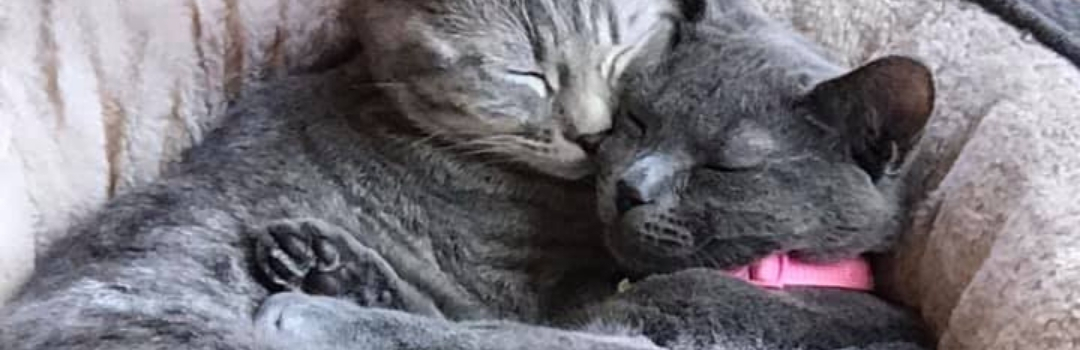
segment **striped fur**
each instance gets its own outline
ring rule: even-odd
[[[377,83],[388,90],[409,119],[419,127],[446,140],[510,162],[525,164],[541,172],[564,178],[582,178],[593,171],[587,151],[591,143],[610,128],[620,77],[626,68],[664,42],[673,20],[681,17],[676,1],[630,0],[372,0],[359,7],[358,32]]]

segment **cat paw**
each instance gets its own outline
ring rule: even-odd
[[[270,288],[276,291],[302,291],[308,276],[318,270],[329,272],[341,268],[340,257],[335,248],[322,239],[323,231],[314,220],[299,220],[287,219],[273,222],[256,234],[256,245],[255,250],[256,264]]]
[[[352,299],[362,306],[394,308],[396,304],[393,274],[389,265],[374,251],[358,242],[349,233],[338,227],[316,219],[284,219],[272,222],[257,234],[255,253],[257,269],[264,277],[268,288],[274,291],[290,291]]]

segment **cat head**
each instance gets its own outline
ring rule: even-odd
[[[627,76],[626,87],[612,134],[601,146],[597,157],[600,168],[598,183],[600,215],[608,227],[605,237],[608,247],[625,267],[644,273],[666,272],[693,267],[725,268],[744,265],[774,252],[787,252],[812,260],[828,260],[888,249],[893,241],[899,218],[899,205],[886,186],[920,136],[934,104],[934,89],[931,72],[919,62],[905,57],[883,57],[848,72],[826,61],[811,44],[784,28],[743,13],[743,18],[713,25],[679,28],[673,50],[663,63]]]
[[[359,5],[359,30],[373,75],[413,123],[432,135],[506,161],[524,163],[541,172],[564,178],[580,178],[594,171],[589,154],[599,136],[609,131],[621,74],[634,61],[661,48],[675,22],[682,16],[676,0],[371,0]]]

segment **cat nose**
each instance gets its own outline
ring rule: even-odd
[[[616,209],[620,215],[636,207],[650,203],[641,190],[632,185],[626,180],[619,180],[616,184]]]
[[[672,194],[676,167],[675,161],[672,157],[663,155],[651,155],[640,158],[630,165],[618,178],[615,184],[615,205],[620,215],[639,206],[657,203],[658,199]]]

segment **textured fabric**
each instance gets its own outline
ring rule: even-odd
[[[781,289],[792,286],[839,288],[857,290],[868,291],[873,289],[873,278],[870,266],[866,260],[861,258],[849,259],[831,263],[813,263],[802,261],[792,257],[788,254],[773,254],[747,266],[732,270],[726,272],[731,276],[745,280],[755,285],[766,288]]]
[[[1080,68],[1080,1],[1072,0],[973,0],[1004,20],[1025,31],[1070,60]]]

